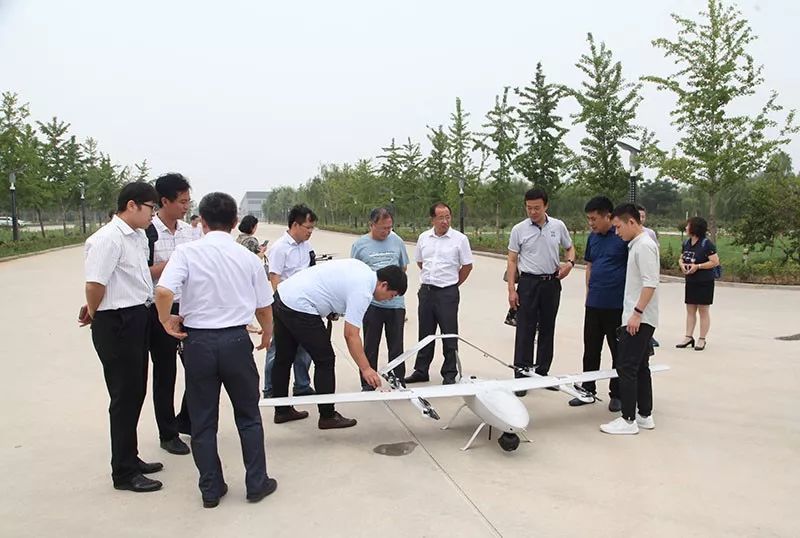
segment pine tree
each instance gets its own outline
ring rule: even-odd
[[[429,127],[428,139],[431,144],[431,151],[425,162],[425,177],[426,205],[431,205],[438,201],[442,201],[446,199],[446,190],[448,178],[448,155],[450,152],[450,145],[448,136],[441,124],[435,129]]]
[[[563,87],[546,82],[541,63],[537,63],[534,80],[526,87],[514,91],[520,98],[517,121],[521,134],[522,141],[520,153],[514,163],[514,168],[533,185],[544,188],[550,195],[558,191],[574,157],[563,141],[564,136],[568,133],[568,129],[560,125],[562,119],[556,112],[559,102],[566,93]]]
[[[637,108],[641,100],[638,92],[641,86],[626,82],[622,75],[621,63],[613,60],[613,54],[602,41],[598,47],[591,33],[587,35],[590,52],[582,56],[576,65],[587,77],[580,90],[573,90],[569,93],[577,99],[581,108],[580,112],[572,116],[575,124],[584,124],[586,135],[581,141],[582,153],[578,162],[577,178],[595,194],[607,196],[616,201],[624,199],[627,191],[629,175],[623,167],[617,145],[619,140],[635,138],[639,130],[634,124]]]

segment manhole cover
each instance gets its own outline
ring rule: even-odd
[[[386,444],[382,444],[374,447],[373,451],[378,454],[390,456],[402,456],[410,454],[418,444],[414,442],[408,441],[404,442]]]
[[[796,341],[800,340],[800,333],[796,334],[787,336],[776,337],[777,340],[788,341]]]

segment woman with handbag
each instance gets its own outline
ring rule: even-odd
[[[679,259],[679,266],[685,277],[686,331],[684,340],[675,347],[680,348],[687,348],[692,347],[697,351],[703,351],[706,346],[706,337],[710,327],[710,307],[713,302],[715,280],[720,262],[716,247],[706,236],[708,228],[706,220],[700,217],[692,217],[687,223],[685,228],[688,238],[683,244],[681,257]],[[693,335],[698,314],[700,318],[699,336],[696,343]]]

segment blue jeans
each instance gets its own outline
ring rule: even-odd
[[[311,382],[309,374],[309,369],[312,361],[310,356],[306,350],[302,347],[298,346],[293,365],[294,377],[293,393],[294,395],[311,393]],[[265,397],[272,394],[272,371],[275,360],[276,353],[275,342],[273,339],[266,355],[264,374],[264,385],[263,389]]]

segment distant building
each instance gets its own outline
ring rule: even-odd
[[[263,211],[263,204],[268,199],[270,192],[268,191],[246,191],[240,202],[238,210],[239,216],[240,218],[249,214],[254,216],[260,220],[258,221],[266,221]]]

